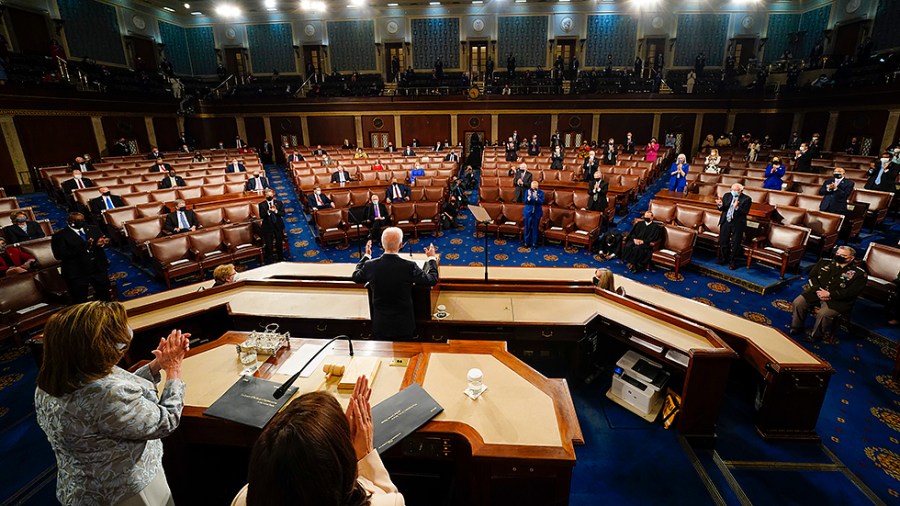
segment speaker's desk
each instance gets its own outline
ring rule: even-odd
[[[384,359],[373,383],[372,405],[417,381],[444,407],[444,411],[410,437],[390,450],[384,458],[400,488],[413,474],[433,475],[450,474],[455,485],[449,491],[432,491],[452,494],[451,504],[531,504],[536,505],[567,504],[571,474],[576,461],[573,445],[584,444],[566,381],[548,379],[506,351],[505,342],[465,341],[436,344],[357,341],[354,345],[356,356],[376,356]],[[241,368],[234,345],[246,339],[246,333],[229,332],[219,339],[191,351],[182,368],[186,385],[185,406],[179,429],[166,442],[166,474],[179,503],[199,504],[213,496],[227,498],[242,486],[246,470],[245,452],[258,436],[259,430],[203,415],[203,411],[238,380]],[[291,347],[268,359],[255,375],[275,381],[284,381],[292,371],[279,371],[279,367],[306,343],[323,344],[320,340],[291,339]],[[319,366],[310,377],[298,379],[299,393],[324,390],[334,393],[345,408],[349,395],[337,393],[336,379],[327,380]],[[464,395],[467,370],[473,367],[482,368],[488,389],[475,401]],[[347,358],[347,342],[339,341],[321,355]],[[407,358],[407,365],[391,365],[393,358]],[[201,483],[206,475],[213,481]],[[436,496],[434,505],[444,499]],[[214,481],[229,476],[218,484]]]

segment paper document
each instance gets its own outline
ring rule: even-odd
[[[282,364],[278,368],[274,374],[278,374],[290,376],[295,373],[309,361],[311,357],[323,347],[323,345],[313,344],[303,344],[298,350],[294,351],[290,357]],[[323,352],[318,355],[314,361],[307,366],[299,377],[309,377],[318,367],[320,363],[325,357],[327,353]]]

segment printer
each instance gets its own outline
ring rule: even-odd
[[[628,351],[622,358],[617,361],[612,380],[612,386],[609,393],[631,407],[640,415],[651,421],[656,417],[663,403],[663,390],[671,375],[659,364],[633,351]]]

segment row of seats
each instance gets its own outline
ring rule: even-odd
[[[126,205],[136,205],[149,202],[171,202],[178,199],[187,200],[208,197],[224,197],[244,193],[246,183],[240,182],[220,184],[191,185],[183,187],[147,190],[143,186],[135,185],[122,185],[114,187],[108,187],[112,194],[120,196]],[[76,202],[88,207],[90,200],[99,196],[97,188],[87,188],[73,191]]]
[[[748,186],[761,186],[765,180],[765,170],[741,169],[735,171],[731,170],[720,174],[703,172],[702,169],[698,171],[689,171],[685,178],[691,185],[724,183],[729,185],[738,183]],[[812,188],[819,189],[824,182],[832,177],[831,175],[822,175],[798,172],[786,172],[782,179],[788,188],[796,188],[801,189]],[[845,177],[862,187],[867,179],[867,172],[854,170],[845,173]]]
[[[384,191],[380,192],[369,189],[354,189],[352,190],[332,190],[324,192],[334,204],[335,208],[344,208],[364,206],[368,203],[372,195],[377,195],[381,198],[384,198]],[[434,202],[438,203],[444,200],[445,194],[445,188],[438,186],[424,187],[416,186],[410,188],[410,195],[409,200],[412,202]]]
[[[21,212],[25,212],[27,220],[37,222],[41,228],[45,236],[49,237],[53,232],[53,230],[49,220],[47,219],[38,220],[35,215],[34,210],[30,207],[29,207],[0,210],[0,228],[4,228],[8,225],[13,224],[12,219],[14,214]],[[9,245],[14,243],[13,237],[5,237]]]
[[[226,149],[200,150],[206,158],[226,158],[240,155],[248,153],[244,150],[233,148]],[[137,154],[122,156],[107,156],[103,158],[104,163],[124,163],[128,162],[141,163],[146,163],[148,153]],[[186,153],[179,151],[165,151],[163,154],[166,160],[191,160],[195,153]]]
[[[385,204],[388,212],[384,226],[392,225],[417,238],[421,232],[431,233],[436,237],[440,235],[441,225],[440,215],[441,209],[439,202],[417,201],[419,202],[408,202]],[[364,240],[369,237],[370,229],[366,224],[360,223],[362,216],[350,216],[350,207],[340,207],[319,210],[313,215],[318,232],[317,240],[324,249],[328,243],[339,241],[346,246],[350,239],[358,238]]]

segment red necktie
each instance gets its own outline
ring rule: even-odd
[[[319,195],[317,194],[315,195],[316,201],[318,206],[322,206],[323,204],[321,199]]]

